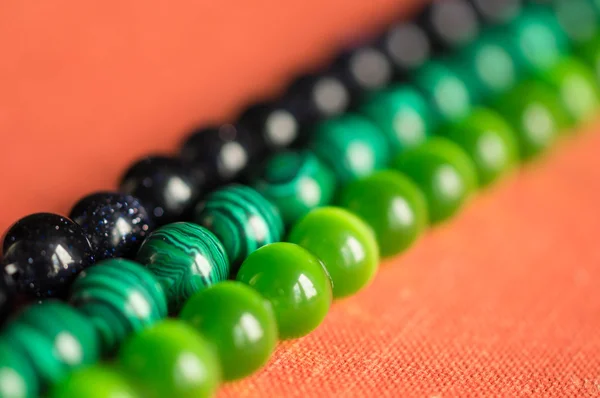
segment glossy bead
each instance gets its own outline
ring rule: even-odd
[[[407,249],[423,232],[428,224],[427,205],[424,195],[412,181],[400,173],[390,170],[383,170],[363,179],[353,182],[344,188],[340,196],[339,204],[359,217],[373,229],[382,256],[387,257],[395,255]]]
[[[563,31],[572,43],[578,44],[587,42],[597,36],[600,30],[600,4],[595,0],[554,0],[552,4],[552,10],[561,26]]]
[[[103,261],[81,273],[72,285],[69,296],[70,303],[86,314],[98,332],[104,351],[109,353],[114,351],[127,336],[155,323],[167,315],[167,305],[164,291],[161,286],[150,271],[141,265],[128,260],[120,259],[111,259]]]
[[[329,204],[332,199],[336,188],[335,177],[332,171],[326,166],[311,152],[306,150],[294,152],[289,151],[275,154],[264,164],[254,182],[253,187],[278,208],[283,220],[286,225],[290,225],[314,208]]]
[[[4,255],[2,263],[3,270],[11,278],[18,293],[31,298],[60,297],[65,294],[70,283],[80,271],[86,268],[95,261],[92,248],[83,230],[76,224],[68,218],[56,214],[46,213],[37,213],[25,217],[13,224],[4,235],[2,248]]]
[[[118,360],[121,368],[132,382],[136,382],[141,390],[140,396],[151,398],[205,398],[212,397],[218,388],[221,376],[221,372],[217,356],[209,342],[207,341],[190,326],[181,321],[165,320],[160,323],[133,336],[121,347]]]
[[[97,260],[115,257],[134,257],[144,239],[152,227],[152,221],[142,204],[134,197],[114,192],[99,192],[85,197],[78,201],[72,209],[69,216],[74,221],[82,227],[94,249]]]
[[[194,221],[212,231],[223,244],[231,265],[230,274],[234,276],[241,263],[250,253],[267,244],[281,240],[283,233],[283,222],[277,208],[259,193],[252,188],[240,185],[230,185],[212,193],[196,206]]]
[[[121,375],[119,371],[102,366],[96,365],[76,370],[52,388],[48,398],[141,398],[125,378]]]
[[[436,137],[431,139],[420,147],[400,153],[392,163],[394,168],[405,174],[415,182],[425,195],[428,205],[428,212],[431,223],[438,223],[447,219],[455,214],[462,208],[466,201],[474,192],[477,186],[477,176],[475,167],[466,153],[454,143],[445,139]]]
[[[430,2],[423,11],[417,18],[420,23],[426,30],[435,48],[439,50],[453,48],[463,46],[474,40],[479,32],[480,27],[476,12],[472,5],[466,0],[446,0]]]
[[[430,59],[433,51],[431,42],[424,28],[411,20],[402,20],[389,27],[377,41],[377,45],[390,61],[392,66],[395,78],[397,79],[405,77],[408,73],[417,69]]]
[[[263,247],[249,255],[242,265],[237,276],[237,280],[246,284],[257,291],[272,304],[276,319],[280,338],[285,339],[301,337],[315,329],[324,319],[330,307],[332,299],[331,284],[330,280],[318,258],[301,247],[290,243],[277,242]]]
[[[324,207],[312,211],[297,223],[290,232],[288,240],[304,248],[320,259],[331,279],[334,298],[341,298],[354,294],[366,286],[374,277],[378,268],[379,258],[379,251],[375,236],[369,226],[357,216],[342,208],[330,207]]]
[[[186,219],[202,191],[204,183],[200,177],[196,178],[190,173],[178,159],[162,156],[149,156],[138,161],[127,170],[120,182],[120,190],[139,199],[157,226]]]
[[[522,0],[470,0],[470,2],[474,7],[481,20],[488,24],[503,24],[509,22],[518,15],[522,7]]]
[[[38,396],[39,381],[35,373],[33,368],[26,357],[13,347],[5,340],[2,339],[0,341],[0,397],[7,398],[33,398]]]
[[[166,225],[152,232],[143,244],[137,256],[136,261],[147,266],[150,271],[156,276],[165,291],[170,311],[177,311],[186,300],[196,292],[220,281],[226,280],[229,274],[229,264],[225,249],[216,236],[207,229],[193,223],[180,222]]]
[[[212,343],[216,346],[225,380],[233,380],[247,376],[257,371],[268,361],[276,346],[278,334],[275,316],[271,304],[262,297],[258,292],[239,282],[225,281],[196,294],[190,298],[183,308],[180,317],[187,322]]]

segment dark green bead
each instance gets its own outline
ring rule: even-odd
[[[161,285],[150,271],[141,265],[131,261],[122,259],[110,259],[102,261],[80,273],[71,288],[69,299],[71,303],[88,316],[98,332],[105,352],[113,352],[127,336],[151,325],[167,316],[167,307],[165,295]]]
[[[33,368],[27,358],[4,340],[0,340],[0,397],[5,398],[33,398],[38,396],[39,380]]]
[[[293,152],[289,151],[276,154],[271,157],[262,168],[260,174],[253,184],[254,188],[277,207],[285,224],[290,225],[314,208],[329,204],[335,191],[336,183],[334,173],[318,159],[315,154],[309,151]]]
[[[166,293],[168,305],[171,311],[177,311],[186,300],[196,292],[220,281],[226,280],[229,273],[229,264],[224,247],[214,234],[207,229],[193,223],[179,222],[166,225],[152,232],[145,240],[138,253],[136,260],[147,267],[157,278]]]
[[[447,219],[459,211],[477,187],[477,176],[475,167],[467,154],[456,144],[446,139],[435,137],[420,147],[399,154],[393,162],[393,167],[406,175],[416,183],[424,193],[428,204],[428,211],[431,223],[438,223]]]
[[[332,301],[331,282],[318,258],[296,244],[279,242],[265,246],[254,252],[244,261],[237,276],[237,280],[246,284],[257,291],[271,303],[277,322],[279,336],[284,339],[301,337],[315,329],[323,320],[328,312]]]
[[[344,209],[335,207],[327,207],[313,210],[296,224],[290,232],[289,241],[298,245],[309,251],[321,260],[331,279],[334,298],[341,298],[354,294],[368,285],[375,275],[379,264],[379,250],[375,235],[369,226],[357,216]]]
[[[124,377],[118,371],[102,366],[90,366],[71,373],[63,380],[53,387],[48,397],[52,398],[141,398]]]
[[[363,219],[375,232],[381,255],[387,257],[395,255],[407,249],[423,232],[428,224],[427,205],[424,195],[415,184],[402,174],[391,170],[383,170],[363,179],[353,182],[343,189],[340,199],[340,205]]]
[[[268,361],[276,346],[278,334],[276,318],[270,303],[266,300],[255,290],[240,282],[225,281],[196,294],[190,298],[183,308],[180,317],[187,322],[212,343],[216,346],[222,367],[224,380],[233,380],[247,376],[257,371]]]
[[[326,165],[330,167],[337,177],[338,183],[343,184],[370,174],[374,171],[385,167],[389,161],[389,147],[384,135],[374,124],[364,117],[352,114],[346,115],[320,123],[315,129],[309,146]]]
[[[204,201],[199,203],[195,210],[194,222],[204,226],[213,232],[222,242],[231,264],[230,275],[235,276],[240,264],[250,253],[267,244],[281,240],[284,229],[283,222],[277,208],[258,192],[252,188],[236,184],[225,187],[210,194]]]

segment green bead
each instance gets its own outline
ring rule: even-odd
[[[0,398],[33,398],[38,396],[39,381],[33,368],[27,358],[9,344],[4,340],[0,340]]]
[[[456,144],[439,136],[431,139],[421,147],[399,154],[393,162],[393,167],[406,175],[414,181],[424,193],[428,204],[428,211],[431,223],[438,223],[444,221],[458,212],[477,187],[477,177],[475,167],[467,154]]]
[[[364,117],[352,114],[347,114],[338,118],[325,121],[319,124],[315,129],[309,146],[317,155],[335,174],[339,183],[343,184],[370,174],[374,171],[385,167],[389,160],[389,149],[384,135],[374,124]]]
[[[423,232],[428,223],[427,206],[425,198],[423,194],[416,185],[405,176],[395,171],[390,170],[378,171],[370,176],[352,183],[345,187],[340,197],[340,205],[357,215],[369,225],[375,233],[379,247],[382,256],[387,257],[395,255],[407,249]]]
[[[425,99],[415,90],[406,86],[397,86],[374,94],[360,107],[360,112],[371,120],[385,134],[393,153],[420,145],[425,141],[432,131],[431,118],[431,111]]]
[[[509,124],[498,113],[486,108],[476,108],[470,116],[461,123],[453,126],[444,132],[445,136],[460,146],[469,156],[473,162],[477,172],[479,185],[484,186],[488,185],[510,170],[518,166],[519,156],[517,138],[516,133]]]
[[[221,373],[220,367],[216,353],[210,343],[206,340],[192,328],[182,321],[170,320],[164,320],[159,323],[134,335],[124,343],[119,353],[118,361],[120,366],[130,380],[135,383],[143,393],[142,397],[155,398],[196,398],[213,397],[220,383]]]
[[[241,282],[225,281],[192,296],[183,308],[180,317],[187,322],[216,346],[223,370],[224,380],[235,380],[249,375],[260,369],[269,359],[275,348],[278,336],[277,323],[271,304],[267,301],[257,292]]]
[[[229,264],[224,247],[214,234],[207,229],[196,224],[184,222],[179,222],[166,225],[152,232],[146,239],[139,250],[136,261],[147,266],[150,271],[155,275],[165,290],[170,311],[177,311],[186,300],[196,292],[216,283],[227,279],[229,272]]]
[[[250,253],[267,244],[281,240],[284,228],[282,219],[277,208],[253,188],[235,184],[220,189],[208,195],[205,201],[199,203],[195,209],[194,222],[204,226],[213,232],[222,242],[231,264],[230,276],[235,276],[240,264]]]
[[[577,44],[585,42],[594,38],[600,33],[599,24],[599,10],[598,6],[599,2],[596,0],[554,0],[552,6],[552,10],[569,40]]]
[[[272,304],[275,315],[280,338],[286,339],[304,336],[316,328],[323,320],[328,312],[332,301],[331,284],[330,280],[318,258],[301,247],[290,243],[279,242],[265,246],[251,254],[243,263],[237,276],[237,280],[248,285],[257,291]]]
[[[329,204],[332,199],[336,186],[335,176],[332,171],[319,160],[311,151],[290,152],[291,151],[274,154],[262,168],[259,176],[253,184],[254,188],[277,207],[285,224],[290,225],[314,208]]]
[[[138,398],[139,396],[129,383],[115,370],[110,369],[103,366],[90,366],[71,373],[63,380],[52,388],[48,398]]]
[[[114,351],[127,336],[149,326],[167,316],[167,305],[164,291],[152,273],[143,266],[131,261],[123,259],[109,259],[100,262],[80,273],[71,288],[69,298],[70,302],[89,317],[99,334],[104,351],[109,353]]]
[[[309,251],[320,259],[331,279],[334,298],[341,298],[354,294],[366,286],[373,278],[377,272],[379,261],[379,250],[374,233],[366,223],[357,216],[341,208],[327,207],[314,210],[298,222],[292,229],[289,236],[289,241],[298,245]]]

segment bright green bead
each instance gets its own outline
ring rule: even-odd
[[[477,171],[479,185],[485,186],[491,183],[510,170],[517,166],[519,159],[518,145],[516,133],[508,123],[498,113],[486,108],[476,108],[469,117],[459,124],[453,126],[444,132],[445,136],[457,144],[469,155]]]
[[[316,256],[321,260],[331,279],[334,298],[340,298],[354,294],[366,286],[373,278],[377,272],[379,261],[379,251],[374,233],[366,223],[357,216],[342,208],[330,207],[315,209],[297,223],[292,229],[289,236],[289,241],[302,247]]]
[[[33,398],[38,396],[39,380],[33,368],[27,358],[4,340],[0,340],[0,397],[5,398]]]
[[[159,323],[134,335],[124,343],[120,350],[118,359],[120,366],[130,380],[135,383],[143,392],[142,397],[162,398],[166,397],[175,398],[196,398],[213,397],[220,383],[221,371],[217,355],[210,343],[183,321],[169,320],[164,320]]]
[[[374,171],[385,167],[389,161],[389,151],[388,144],[383,134],[372,122],[361,116],[350,114],[346,115],[320,123],[315,129],[309,146],[326,165],[330,167],[336,176],[339,183],[343,184],[370,174]]]
[[[381,255],[387,257],[400,253],[406,249],[422,234],[428,223],[427,206],[424,195],[415,184],[402,174],[391,170],[382,170],[370,176],[352,183],[344,188],[340,196],[339,204],[364,220],[375,232]]]
[[[253,185],[256,190],[276,205],[286,225],[290,225],[314,208],[329,204],[336,189],[336,183],[334,173],[318,159],[315,154],[309,151],[293,152],[289,151],[276,154],[269,158]]]
[[[456,144],[448,140],[438,137],[431,139],[421,147],[399,154],[393,162],[393,167],[411,178],[424,193],[428,204],[428,211],[431,223],[438,223],[447,219],[459,211],[477,187],[477,177],[475,167],[467,154]]]
[[[100,262],[80,273],[70,289],[69,301],[81,311],[87,315],[98,332],[105,352],[113,352],[127,336],[149,326],[167,316],[167,305],[164,291],[152,273],[140,264],[124,259],[109,259]]]
[[[231,281],[226,281],[209,288],[191,297],[183,308],[180,317],[187,322],[216,346],[222,367],[224,380],[234,380],[250,375],[259,369],[267,362],[275,348],[278,336],[277,323],[271,304],[263,298],[260,294],[243,283]]]
[[[290,243],[279,242],[265,246],[254,252],[244,261],[237,275],[237,280],[248,285],[257,291],[271,303],[276,319],[280,338],[286,339],[304,336],[316,328],[323,320],[328,312],[332,301],[331,282],[318,258],[301,247]]]
[[[179,222],[166,225],[152,232],[143,243],[136,257],[136,261],[147,266],[150,271],[155,275],[165,290],[170,311],[177,311],[186,300],[196,292],[220,281],[226,280],[229,274],[229,264],[224,247],[214,234],[207,229],[196,224],[184,222]]]
[[[569,40],[577,44],[583,43],[596,37],[600,31],[598,8],[599,2],[596,0],[554,0],[552,6],[552,10]]]
[[[138,398],[139,396],[123,377],[117,371],[101,366],[90,366],[71,373],[63,380],[51,389],[50,398]]]

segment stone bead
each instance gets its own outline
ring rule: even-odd
[[[441,50],[450,49],[463,46],[474,40],[477,36],[480,30],[480,26],[476,11],[472,5],[466,0],[445,0],[443,1],[434,1],[429,3],[417,18],[421,26],[425,28],[436,50]]]
[[[282,219],[276,207],[254,189],[249,187],[235,184],[225,187],[213,192],[197,205],[195,212],[194,221],[212,231],[222,242],[231,266],[230,274],[234,276],[241,263],[250,253],[267,244],[281,240],[284,228]]]
[[[39,382],[38,378],[33,368],[27,358],[21,353],[13,347],[4,339],[0,339],[0,397],[7,398],[33,398],[38,396]]]
[[[218,358],[210,343],[206,340],[191,327],[182,321],[170,320],[165,320],[133,336],[121,347],[118,358],[119,365],[131,381],[136,383],[141,389],[141,396],[151,398],[208,398],[214,395],[219,385],[221,377],[221,371]]]
[[[10,227],[2,239],[3,254],[2,267],[4,271],[14,283],[16,292],[28,298],[62,297],[67,291],[69,285],[79,272],[91,265],[95,260],[92,248],[84,232],[76,223],[65,217],[56,214],[46,213],[37,213],[22,218]]]
[[[71,373],[52,388],[48,398],[141,398],[125,378],[117,371],[104,366],[95,365],[77,370]]]
[[[519,14],[522,8],[522,0],[469,0],[474,7],[481,20],[487,24],[504,24],[509,22]]]
[[[339,204],[359,217],[371,227],[375,234],[382,257],[390,257],[402,252],[412,245],[424,231],[428,224],[427,205],[424,195],[412,181],[402,174],[391,170],[383,170],[363,179],[353,182],[344,188],[340,196]]]
[[[131,261],[122,259],[111,259],[103,261],[81,273],[71,287],[69,298],[70,303],[86,314],[98,332],[104,352],[112,353],[127,336],[148,327],[167,316],[167,305],[164,291],[161,286],[150,271],[141,265]]]
[[[261,368],[268,361],[276,346],[278,335],[276,319],[271,304],[257,292],[244,284],[232,281],[225,281],[196,294],[189,299],[183,308],[180,317],[216,346],[225,380],[233,380],[248,376]]]
[[[152,228],[152,220],[139,200],[131,196],[115,192],[99,192],[87,196],[78,201],[70,212],[69,217],[83,229],[95,252],[97,260],[116,257],[122,257],[133,258],[146,236]]]
[[[336,186],[335,176],[332,171],[319,160],[313,152],[305,151],[289,151],[276,154],[269,158],[260,170],[259,175],[254,179],[253,187],[277,207],[285,224],[290,225],[314,208],[329,204],[333,197]]]
[[[398,80],[405,77],[411,72],[417,69],[430,59],[433,51],[431,41],[424,28],[412,20],[404,19],[390,26],[377,40],[377,45],[390,61],[392,66],[395,79]]]
[[[165,291],[170,311],[177,311],[186,300],[198,291],[216,283],[227,279],[229,272],[229,264],[224,246],[216,236],[207,229],[193,223],[180,222],[166,225],[152,232],[143,244],[137,256],[136,261],[147,266],[150,271],[155,275]]]
[[[467,200],[474,192],[477,186],[477,176],[475,167],[467,154],[458,146],[452,142],[436,136],[420,147],[400,153],[393,162],[393,167],[406,175],[414,181],[424,193],[428,204],[428,211],[431,223],[439,223],[451,217],[461,209]]]
[[[334,298],[341,298],[354,294],[366,286],[373,278],[377,272],[379,260],[379,251],[375,235],[368,225],[357,216],[342,208],[330,207],[325,207],[312,211],[297,223],[290,232],[288,240],[304,248],[321,260],[331,279]]]
[[[246,284],[257,291],[272,304],[276,319],[280,338],[285,339],[301,337],[311,332],[322,322],[328,312],[332,301],[331,282],[319,259],[300,246],[290,243],[277,242],[263,247],[249,255],[242,265],[237,276],[237,280]]]

